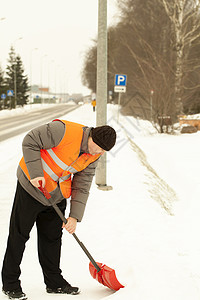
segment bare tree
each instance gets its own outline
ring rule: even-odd
[[[96,83],[97,65],[97,43],[95,39],[94,41],[94,46],[90,47],[85,55],[83,68],[82,71],[82,83],[90,89],[91,91],[96,93]]]
[[[191,49],[192,43],[200,37],[200,10],[200,5],[199,1],[193,0],[173,0],[169,1],[164,0],[160,0],[163,5],[168,16],[171,22],[174,33],[175,38],[175,42],[174,49],[176,53],[175,76],[175,102],[177,115],[183,114],[183,104],[182,97],[183,79],[184,65]]]
[[[199,2],[197,3],[193,0],[119,0],[120,18],[118,24],[108,29],[108,90],[113,91],[114,101],[117,99],[118,94],[114,93],[114,78],[115,74],[127,74],[128,78],[127,85],[127,92],[121,97],[122,110],[124,113],[150,120],[160,125],[160,129],[162,132],[162,121],[170,117],[173,123],[177,120],[177,116],[185,111],[198,109],[198,103],[200,95],[200,70],[199,57],[200,49]],[[83,82],[93,91],[95,91],[96,65],[96,41],[93,47],[87,51],[83,73]]]
[[[124,97],[124,103],[123,111],[131,110],[133,115],[137,114],[140,117],[156,122],[162,117],[169,116],[174,120],[175,118],[174,109],[174,72],[172,66],[174,61],[174,57],[169,50],[170,42],[170,27],[164,10],[160,4],[155,10],[155,5],[156,1],[137,1],[127,0],[119,3],[123,6],[123,11],[120,31],[118,23],[118,37],[120,50],[124,50],[123,62],[118,59],[120,66],[127,66],[123,69],[128,71],[128,81],[127,96]],[[163,25],[160,24],[162,19]],[[132,8],[134,11],[130,12]],[[134,2],[135,5],[131,6]]]

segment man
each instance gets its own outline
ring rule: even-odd
[[[96,99],[94,99],[92,100],[93,112],[95,112],[96,103]]]
[[[116,141],[116,133],[114,129],[107,125],[94,128],[90,128],[83,125],[63,120],[55,120],[52,122],[34,129],[25,136],[22,146],[23,150],[23,157],[18,165],[17,176],[18,180],[14,202],[11,215],[8,242],[3,264],[2,272],[3,292],[11,299],[28,299],[22,290],[19,278],[21,273],[20,266],[25,246],[34,223],[36,223],[38,236],[38,254],[39,260],[43,273],[47,293],[53,293],[70,294],[74,295],[80,292],[79,287],[73,287],[63,278],[60,266],[60,259],[62,228],[63,227],[71,234],[75,232],[77,223],[81,221],[83,216],[91,185],[99,157],[114,146]],[[54,210],[50,203],[39,189],[41,181],[43,187],[45,186],[51,195],[51,201],[57,204],[64,214],[66,207],[66,199],[71,196],[70,207],[70,213],[65,226],[62,222]]]

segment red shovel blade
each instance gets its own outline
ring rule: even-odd
[[[116,277],[115,270],[101,263],[97,263],[97,264],[101,269],[102,270],[98,272],[98,274],[96,269],[90,261],[89,265],[89,269],[90,273],[94,279],[98,280],[98,282],[116,291],[117,291],[121,288],[124,288],[124,286],[120,284]]]

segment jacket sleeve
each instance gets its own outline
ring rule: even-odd
[[[70,206],[70,212],[69,216],[75,218],[80,222],[82,219],[89,194],[89,192],[95,172],[96,167],[98,163],[98,160],[92,163],[86,168],[80,172],[78,172],[73,176],[72,185],[72,190]]]
[[[49,123],[36,128],[30,131],[25,137],[22,144],[22,148],[23,154],[28,170],[31,179],[38,177],[42,177],[44,176],[42,167],[41,163],[41,159],[40,150],[43,149],[50,149],[58,145],[63,137],[65,129],[65,124],[59,121],[55,121],[50,123]]]

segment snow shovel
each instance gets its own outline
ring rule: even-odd
[[[89,269],[90,273],[94,279],[98,280],[98,282],[111,289],[117,291],[121,288],[124,288],[124,286],[120,284],[116,277],[115,270],[101,263],[97,263],[93,258],[82,242],[79,239],[75,233],[72,234],[76,240],[89,259],[90,261],[89,265]],[[49,201],[61,219],[65,224],[67,223],[67,219],[66,219],[57,205],[52,203],[51,200],[51,196],[45,187],[43,189],[42,184],[42,183],[40,180],[40,185],[39,189]]]

